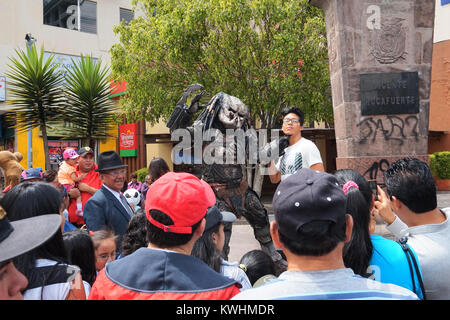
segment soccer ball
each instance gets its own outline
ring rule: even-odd
[[[124,195],[126,199],[129,204],[134,204],[132,205],[137,206],[140,204],[141,200],[141,195],[139,191],[137,189],[131,188],[132,189],[127,189],[124,193]]]

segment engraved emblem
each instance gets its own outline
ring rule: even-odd
[[[381,28],[372,32],[371,45],[371,53],[380,64],[390,64],[394,63],[400,59],[404,59],[404,55],[406,54],[405,48],[406,38],[406,31],[402,24],[404,19],[400,18],[391,18],[382,23]]]

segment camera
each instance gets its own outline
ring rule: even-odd
[[[375,201],[379,200],[378,199],[378,195],[377,186],[380,186],[380,188],[384,188],[385,186],[385,184],[379,184],[376,179],[371,179],[373,180],[368,180],[369,186],[372,191],[372,192],[375,196]]]

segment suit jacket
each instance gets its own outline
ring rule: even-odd
[[[130,219],[130,216],[120,201],[108,190],[103,186],[86,202],[83,213],[83,217],[86,223],[88,230],[95,231],[107,226],[114,230],[115,234],[119,236],[117,248],[121,252],[121,244],[123,235],[124,235]]]

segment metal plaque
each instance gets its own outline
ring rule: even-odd
[[[402,72],[400,73],[387,73],[365,74],[360,74],[361,115],[402,114],[410,114],[419,112],[419,80],[417,72]]]

